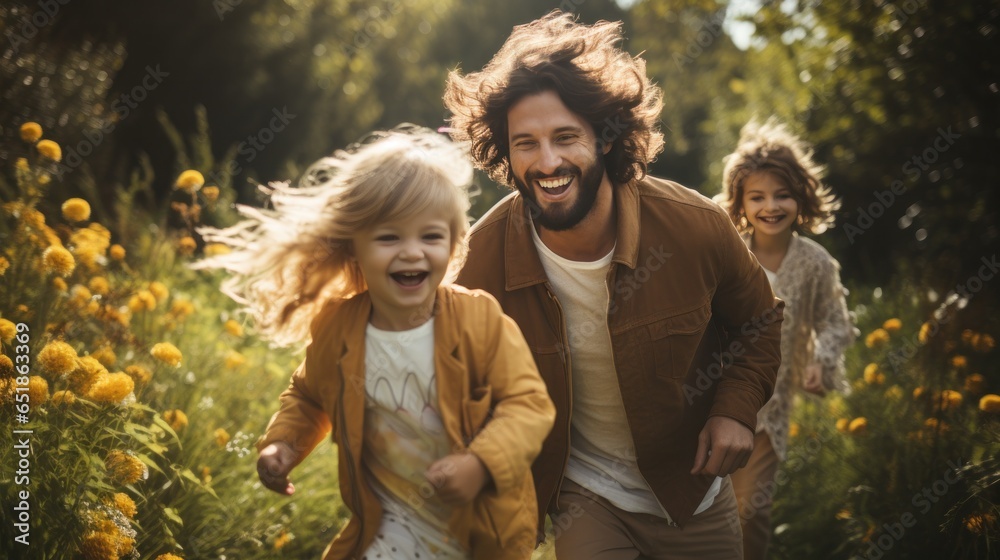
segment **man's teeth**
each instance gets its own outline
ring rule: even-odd
[[[561,178],[545,180],[539,180],[538,182],[541,187],[548,189],[553,189],[562,187],[568,185],[572,181],[572,177],[565,177]]]

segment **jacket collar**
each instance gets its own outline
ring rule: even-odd
[[[546,282],[547,278],[531,234],[532,222],[523,198],[518,192],[512,198],[506,226],[504,250],[505,290],[510,291]],[[640,199],[638,181],[633,181],[624,185],[614,185],[615,210],[617,214],[617,236],[615,250],[611,261],[619,263],[634,269],[637,264],[640,233]]]

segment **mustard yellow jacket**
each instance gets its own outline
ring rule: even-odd
[[[531,465],[554,422],[555,410],[520,330],[488,293],[445,285],[437,289],[434,331],[434,356],[441,419],[454,451],[468,450],[477,455],[486,466],[493,480],[470,505],[455,508],[449,523],[453,535],[465,544],[474,559],[528,559],[534,549],[538,516]],[[259,450],[274,442],[283,441],[299,452],[299,462],[330,432],[338,448],[339,483],[344,502],[353,516],[324,552],[324,560],[357,558],[374,539],[384,511],[366,479],[362,465],[365,401],[365,331],[372,305],[367,291],[350,299],[328,303],[312,322],[312,337],[303,365],[294,372],[290,386],[280,396],[280,407],[257,446]]]

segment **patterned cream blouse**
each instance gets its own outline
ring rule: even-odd
[[[806,367],[813,362],[821,364],[823,385],[828,391],[836,390],[846,394],[850,391],[844,371],[844,351],[859,335],[848,313],[845,298],[846,291],[839,280],[839,264],[823,247],[813,240],[794,234],[771,289],[786,303],[781,336],[781,365],[778,371],[773,396],[758,413],[757,431],[767,431],[777,456],[782,460],[786,459],[790,407],[796,390],[802,387]],[[742,238],[750,246],[751,238],[748,232]]]

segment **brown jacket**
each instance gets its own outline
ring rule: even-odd
[[[455,508],[449,523],[453,535],[466,545],[476,559],[516,560],[529,557],[535,545],[537,513],[534,487],[529,468],[553,422],[555,411],[517,325],[504,315],[491,295],[454,286],[440,286],[437,291],[434,331],[435,365],[441,420],[456,453],[468,449],[484,462],[493,480],[469,506]],[[289,388],[280,395],[281,405],[257,446],[259,450],[274,442],[284,441],[300,452],[299,462],[330,432],[337,446],[341,495],[353,517],[325,551],[324,560],[357,558],[374,539],[382,517],[381,504],[365,479],[362,458],[365,403],[365,331],[372,305],[367,291],[351,299],[327,304],[312,323],[312,341],[307,350],[305,362],[293,375]]]
[[[614,361],[640,471],[673,520],[682,526],[692,515],[714,479],[710,476],[691,476],[698,435],[710,415],[731,417],[754,431],[758,411],[771,396],[780,359],[779,342],[783,303],[774,297],[764,271],[742,241],[727,215],[706,197],[675,183],[654,178],[614,187],[618,235],[607,282],[610,298],[608,318]],[[527,209],[520,194],[510,194],[480,219],[471,232],[469,258],[456,282],[492,293],[523,331],[557,410],[556,423],[533,466],[540,512],[552,511],[568,457],[572,408],[571,359],[563,316],[533,243]]]

